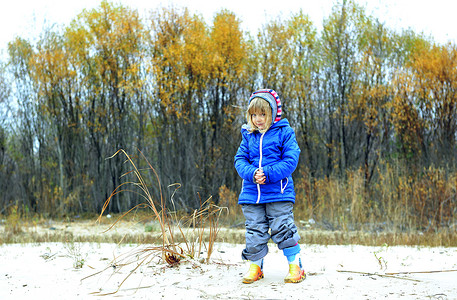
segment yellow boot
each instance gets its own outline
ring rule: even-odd
[[[249,284],[263,278],[264,276],[263,272],[260,266],[256,264],[252,263],[251,264],[249,270],[243,278],[243,283]]]
[[[303,269],[300,267],[301,263],[299,265],[291,263],[290,265],[289,263],[289,272],[287,276],[285,277],[284,282],[287,283],[298,283],[303,281],[306,277],[306,275]]]

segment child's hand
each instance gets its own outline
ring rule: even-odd
[[[265,184],[266,177],[265,174],[264,174],[262,169],[258,169],[260,170],[257,170],[254,176],[254,179],[257,184]]]

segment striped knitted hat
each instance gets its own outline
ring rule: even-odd
[[[272,109],[272,116],[275,116],[272,121],[272,125],[273,124],[277,122],[281,119],[282,110],[281,101],[277,93],[272,89],[263,89],[255,91],[251,95],[249,100],[249,104],[254,98],[261,98],[267,101],[270,105]]]

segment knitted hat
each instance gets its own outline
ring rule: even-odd
[[[251,95],[249,100],[249,104],[254,98],[261,98],[267,101],[270,105],[272,109],[272,124],[276,123],[277,122],[281,119],[282,110],[281,105],[281,101],[277,93],[272,89],[263,89],[255,91]]]

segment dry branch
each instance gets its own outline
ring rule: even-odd
[[[398,272],[394,272],[384,273],[387,275],[395,275],[412,274],[431,273],[435,273],[450,272],[457,272],[457,270],[434,270],[432,271],[412,271]]]
[[[370,276],[376,276],[390,278],[406,280],[418,282],[422,282],[420,280],[408,278],[401,277],[395,276],[390,275],[386,274],[373,273],[357,271],[343,270],[337,270],[337,272],[346,273],[352,273],[365,275]]]

